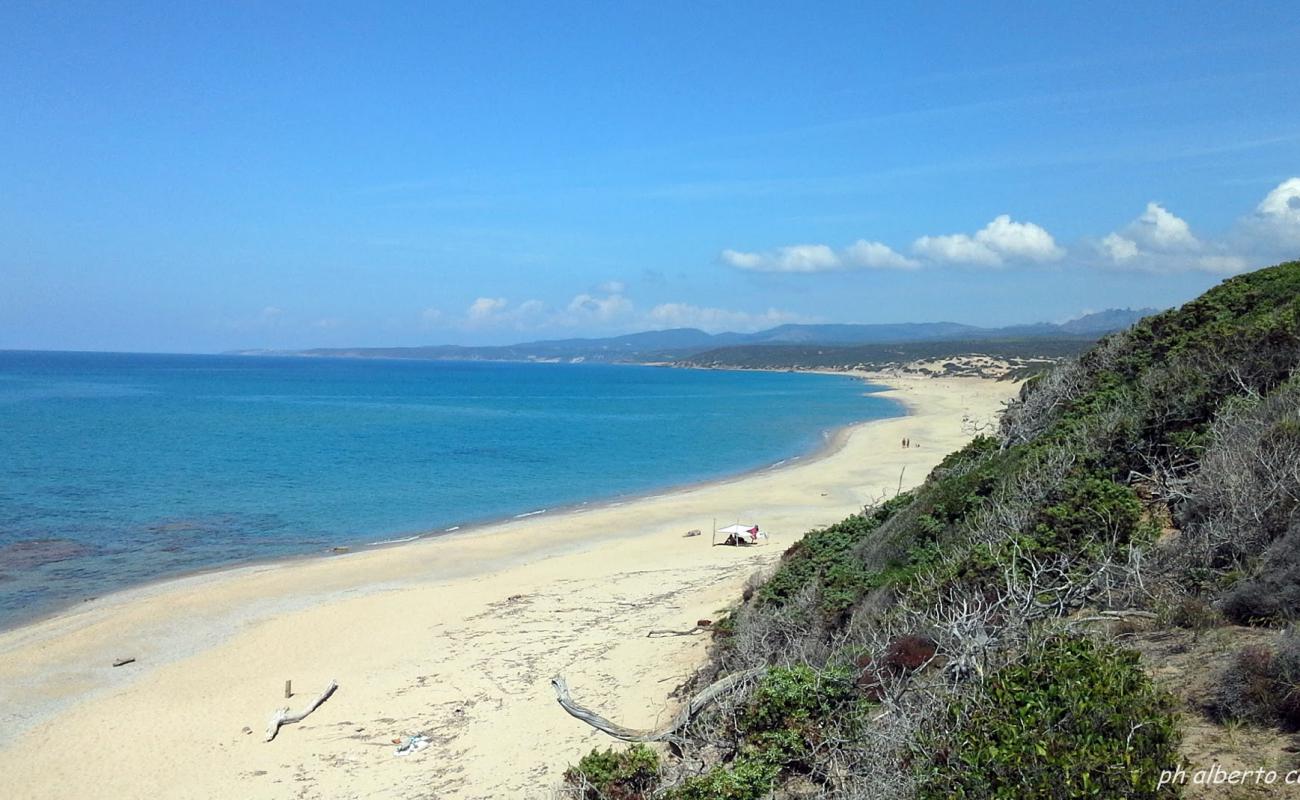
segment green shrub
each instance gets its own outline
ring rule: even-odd
[[[915,499],[915,492],[907,491],[896,495],[870,510],[868,514],[876,523],[883,524],[892,518],[900,511],[908,507]]]
[[[741,732],[752,733],[800,727],[811,721],[825,720],[833,715],[842,705],[853,698],[853,678],[847,669],[828,669],[820,672],[807,665],[772,668],[763,678],[753,693],[740,720]]]
[[[567,785],[576,789],[584,800],[640,800],[648,795],[658,784],[660,761],[657,752],[643,744],[635,744],[619,752],[611,748],[603,751],[596,749],[580,759],[578,764],[566,770],[564,780]]]
[[[1009,453],[1000,453],[997,441],[991,437],[981,436],[975,438],[963,448],[947,456],[933,472],[918,500],[923,508],[921,515],[922,533],[932,541],[950,525],[963,520],[988,497],[1010,470],[1014,460]]]
[[[807,665],[772,668],[758,684],[738,719],[738,728],[743,738],[741,757],[749,761],[782,769],[800,770],[806,767],[811,753],[827,732],[852,719],[851,706],[855,699],[853,678],[848,668],[830,668],[819,671]]]
[[[849,556],[854,546],[879,527],[880,523],[873,515],[854,515],[823,529],[811,531],[787,550],[774,574],[756,593],[760,603],[778,607],[785,605],[807,586],[815,585],[822,589],[827,611],[834,612],[850,605],[869,588],[865,583],[869,577],[867,571]]]
[[[1038,548],[1051,552],[1078,552],[1082,549],[1111,541],[1121,546],[1144,537],[1142,504],[1132,489],[1097,474],[1070,475],[1064,482],[1058,501],[1040,510],[1033,526],[1033,539]]]
[[[1061,636],[1031,646],[1024,660],[989,675],[976,700],[952,705],[926,744],[933,760],[923,768],[919,796],[924,800],[958,798],[1154,798],[1160,771],[1178,765],[1178,739],[1172,698],[1155,687],[1139,665],[1137,654],[1087,639]]]
[[[779,768],[773,765],[743,758],[739,758],[730,765],[716,767],[706,774],[689,778],[665,795],[665,800],[759,800],[770,792],[779,773]]]

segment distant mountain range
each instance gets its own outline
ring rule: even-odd
[[[301,356],[441,360],[471,360],[636,362],[641,363],[680,361],[714,349],[756,345],[821,345],[834,346],[926,342],[970,342],[1004,339],[1046,338],[1094,339],[1112,331],[1127,328],[1140,318],[1155,313],[1156,309],[1109,309],[1062,323],[1042,323],[994,328],[987,328],[948,322],[881,324],[788,324],[755,333],[709,333],[691,328],[641,332],[606,338],[580,338],[538,341],[502,346],[475,346],[441,345],[406,347],[321,348],[298,351],[238,351],[248,355],[297,355]]]

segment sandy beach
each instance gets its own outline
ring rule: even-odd
[[[125,591],[0,635],[0,795],[15,798],[166,797],[221,798],[483,798],[548,797],[566,765],[593,748],[615,743],[565,714],[554,701],[548,678],[563,673],[577,699],[628,725],[650,727],[676,710],[667,695],[705,658],[706,636],[647,638],[649,629],[690,627],[698,618],[715,618],[738,597],[742,585],[808,529],[833,522],[898,489],[918,483],[933,465],[972,436],[971,421],[987,423],[1018,385],[972,378],[872,377],[909,409],[909,416],[854,425],[825,454],[754,474],[622,503],[522,519],[400,546],[216,572]],[[274,709],[309,703],[334,678],[340,689],[316,713],[265,744],[262,734]],[[772,535],[768,546],[750,548],[710,547],[713,519],[721,526],[738,520],[758,523]],[[412,755],[396,756],[393,741],[415,733],[427,735],[432,745]],[[293,680],[294,698],[283,699],[285,680]],[[920,446],[903,450],[904,436]],[[115,658],[136,659],[114,669]]]

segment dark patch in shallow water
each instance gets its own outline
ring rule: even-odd
[[[34,568],[92,554],[95,549],[83,543],[67,539],[43,539],[20,541],[0,546],[0,568],[18,571]]]
[[[237,535],[260,534],[282,530],[286,523],[276,514],[238,513],[216,513],[200,517],[162,519],[154,523],[144,526],[143,530],[151,534],[169,536],[197,538],[209,536],[216,536],[224,538],[232,534]]]

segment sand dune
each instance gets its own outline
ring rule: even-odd
[[[579,700],[628,725],[650,727],[675,711],[667,694],[705,658],[705,636],[646,638],[648,629],[689,627],[697,618],[714,618],[735,599],[748,575],[772,562],[808,528],[830,523],[872,501],[913,483],[972,433],[964,418],[987,422],[1017,386],[978,379],[887,378],[911,415],[852,427],[821,457],[734,479],[578,513],[540,514],[485,528],[337,557],[300,560],[191,577],[115,594],[34,625],[0,635],[0,793],[7,797],[361,798],[366,797],[502,798],[547,796],[568,762],[611,741],[564,714],[555,703],[547,680],[562,672]],[[267,718],[281,704],[284,680],[293,679],[295,710],[336,678],[339,692],[303,723],[286,727],[272,744],[261,741]],[[754,520],[773,533],[770,546],[749,549],[711,548],[708,533],[715,516],[720,524]],[[417,731],[429,736],[431,747],[399,758],[391,741]],[[135,656],[133,665],[110,667],[118,656]],[[904,451],[899,442],[905,435],[921,446]],[[692,527],[705,530],[702,537],[682,538]]]

